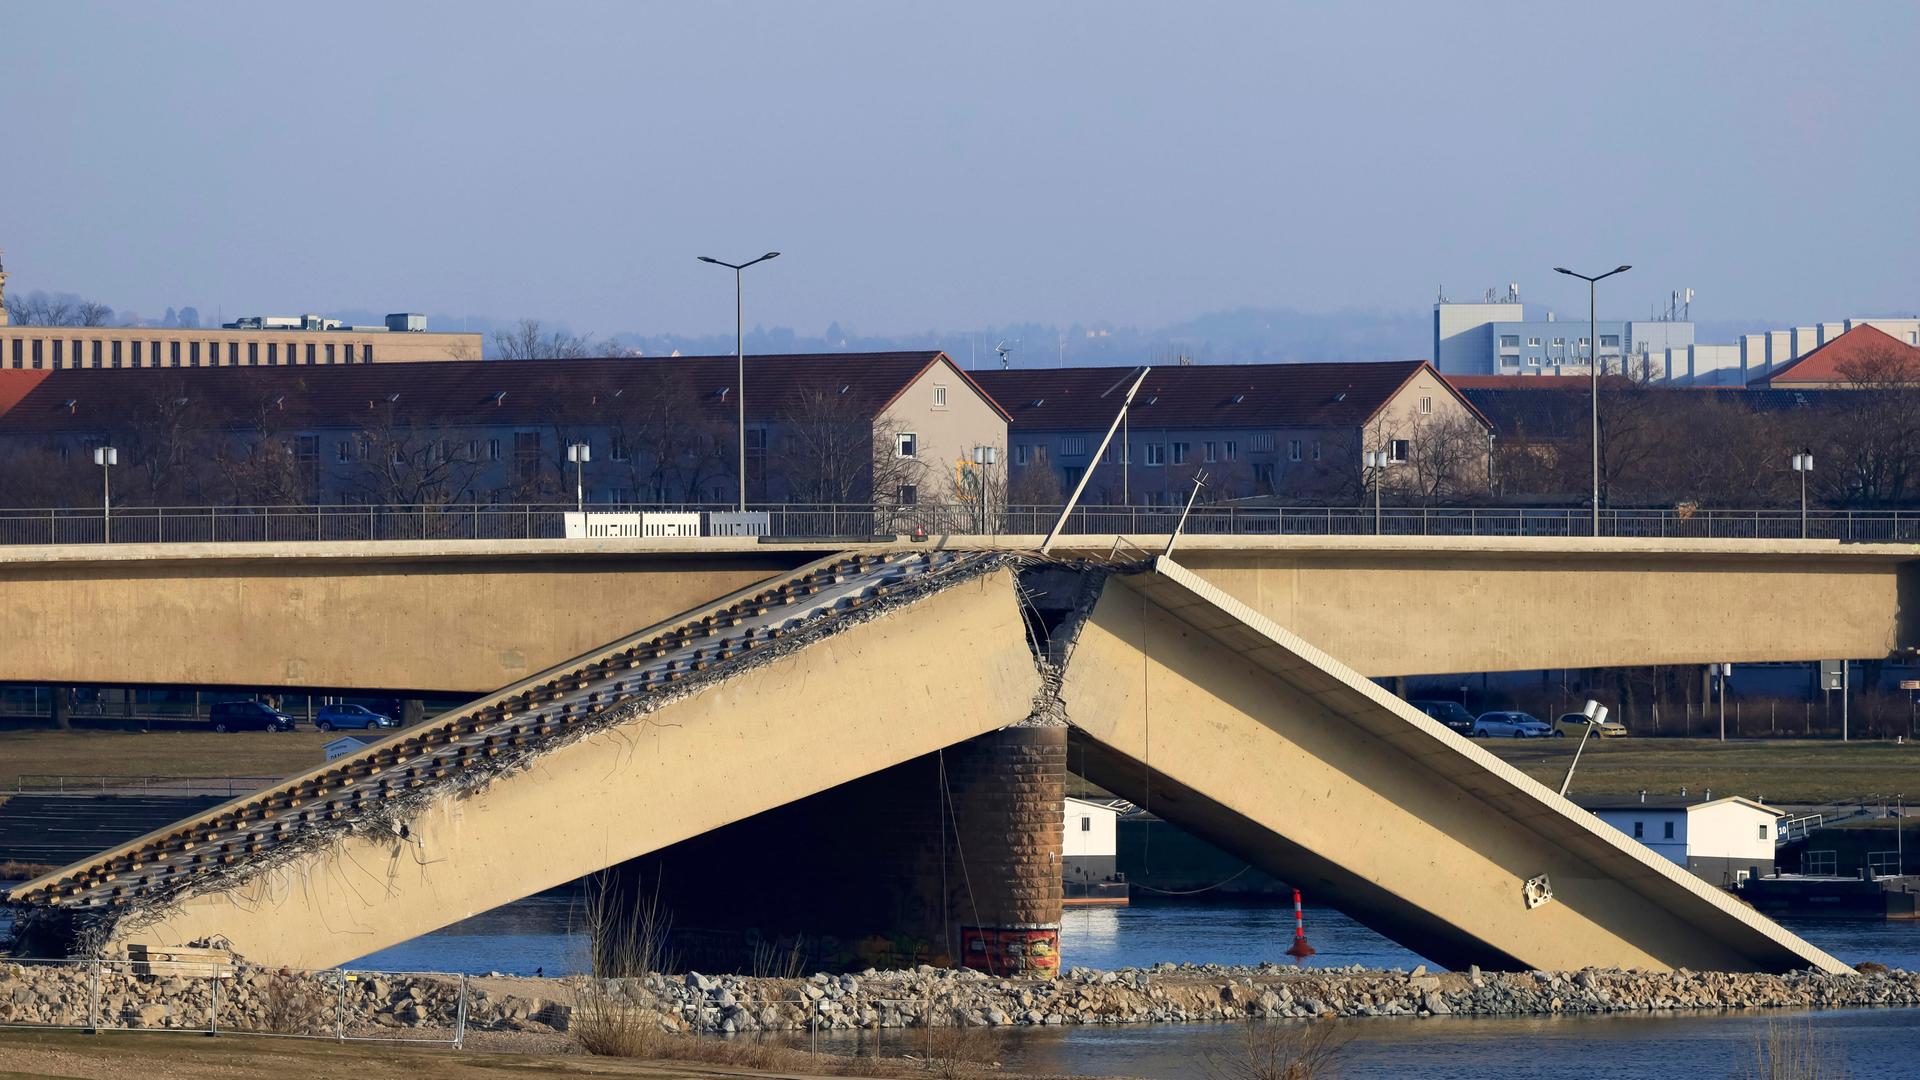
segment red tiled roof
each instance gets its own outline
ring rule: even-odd
[[[1136,396],[1130,418],[1135,427],[1175,428],[1346,427],[1362,425],[1416,374],[1431,367],[1424,361],[1385,362],[1168,365],[1153,368]],[[1080,367],[975,372],[976,381],[1006,409],[1015,428],[1030,430],[1105,429],[1118,410],[1130,369],[1119,367]]]
[[[397,419],[418,424],[532,425],[592,416],[612,400],[642,398],[679,387],[717,420],[731,422],[737,409],[735,356],[712,356],[269,367],[15,370],[0,371],[0,430],[91,433],[150,411],[162,399],[185,398],[211,426],[242,426],[254,424],[266,409],[286,428],[358,426],[372,408],[391,404]],[[775,420],[810,393],[825,387],[845,396],[850,408],[866,416],[878,415],[932,364],[948,363],[961,381],[980,388],[941,352],[751,355],[746,358],[747,414],[754,421]]]
[[[1858,365],[1878,362],[1883,357],[1891,359],[1902,368],[1907,378],[1920,377],[1920,349],[1906,344],[1872,325],[1862,324],[1854,327],[1769,374],[1757,377],[1749,383],[1771,385],[1803,383],[1820,384],[1847,383],[1858,374]]]

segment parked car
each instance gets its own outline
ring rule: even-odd
[[[233,701],[213,704],[210,711],[211,727],[217,732],[227,732],[253,730],[274,731],[288,731],[294,728],[296,721],[291,715],[256,701]]]
[[[316,714],[315,723],[318,730],[327,731],[338,729],[356,729],[365,730],[397,727],[396,722],[389,716],[355,704],[334,704],[321,707]]]
[[[1514,711],[1491,711],[1483,714],[1474,722],[1471,733],[1476,738],[1500,737],[1529,738],[1565,734],[1550,725],[1524,712]]]
[[[1450,701],[1430,700],[1415,700],[1408,703],[1430,717],[1443,723],[1449,728],[1459,733],[1466,734],[1471,733],[1476,719],[1462,704]]]
[[[1579,735],[1588,722],[1583,712],[1569,712],[1560,716],[1557,722],[1555,735]],[[1628,730],[1623,724],[1610,720],[1605,720],[1594,726],[1593,735],[1602,738],[1614,738],[1628,736]]]

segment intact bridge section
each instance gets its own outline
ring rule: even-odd
[[[1167,558],[1138,562],[1051,561],[1000,552],[909,549],[824,559],[613,642],[426,725],[18,888],[25,944],[46,951],[85,952],[223,940],[254,962],[316,967],[342,963],[498,905],[612,867],[629,907],[651,888],[671,902],[679,926],[702,914],[849,943],[844,963],[965,962],[997,971],[1045,974],[1057,963],[1062,785],[1069,737],[1090,778],[1290,882],[1437,962],[1494,969],[1615,967],[1846,971],[1837,961],[1712,889],[1409,707],[1254,609]],[[800,889],[744,898],[726,866],[765,866]],[[837,882],[852,901],[808,900],[815,883]]]

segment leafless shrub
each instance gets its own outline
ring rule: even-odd
[[[931,1028],[928,1032],[928,1052],[924,1064],[929,1071],[946,1078],[966,1076],[997,1067],[1005,1051],[1005,1037],[999,1029],[983,1025],[967,1023],[964,1017],[956,1016],[949,1025]]]
[[[650,892],[644,888],[644,882],[635,876],[631,891],[622,888],[620,879],[612,873],[599,873],[588,879],[582,919],[592,948],[591,970],[598,980],[626,978],[669,972],[676,965],[669,946],[673,915],[661,904],[658,878]]]
[[[1235,1050],[1204,1053],[1201,1067],[1210,1080],[1320,1080],[1337,1076],[1338,1056],[1352,1037],[1338,1025],[1326,1022],[1293,1023],[1267,1020],[1250,1020],[1243,1027]]]
[[[282,1034],[310,1035],[324,1032],[331,1011],[324,988],[314,981],[289,973],[284,972],[270,976],[265,992],[262,1013],[262,1024],[267,1031]]]
[[[1809,1025],[1804,1023],[1769,1023],[1765,1032],[1755,1036],[1752,1048],[1752,1061],[1747,1070],[1732,1075],[1757,1080],[1846,1080],[1847,1071],[1828,1045]]]
[[[583,980],[576,988],[568,1030],[582,1050],[591,1055],[628,1058],[665,1056],[662,1044],[666,1038],[655,1010],[630,999],[616,980],[594,978]]]
[[[777,941],[759,941],[754,943],[751,967],[751,974],[757,978],[799,979],[803,974],[806,963],[806,955],[803,937],[796,936],[788,949],[782,950]]]

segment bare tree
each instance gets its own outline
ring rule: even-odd
[[[576,335],[560,331],[543,332],[541,323],[534,319],[521,319],[512,330],[496,331],[492,336],[495,358],[506,360],[555,359],[576,359],[598,355],[596,342],[589,336]]]
[[[352,436],[354,463],[346,481],[359,499],[373,505],[443,506],[470,498],[482,465],[472,441],[461,431],[435,425],[417,425],[399,414],[396,404],[388,401],[375,414],[374,420]]]
[[[20,326],[75,327],[97,327],[107,325],[114,313],[111,307],[70,294],[51,294],[38,290],[27,294],[18,294],[5,298],[10,322]]]

